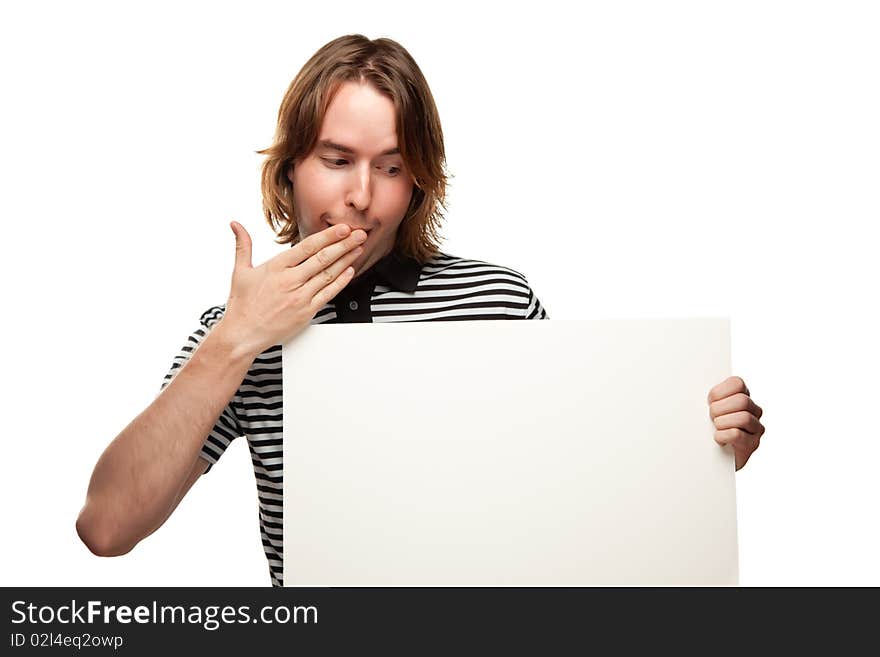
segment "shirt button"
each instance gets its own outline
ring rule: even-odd
[[[352,311],[356,311],[359,307],[357,302],[355,301],[350,301],[349,306],[349,307]]]

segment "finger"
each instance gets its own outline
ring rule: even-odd
[[[252,244],[250,236],[244,227],[237,222],[233,221],[229,224],[235,236],[236,243],[235,246],[235,268],[252,268]]]
[[[711,403],[738,393],[750,394],[743,379],[737,376],[731,376],[711,389],[708,396],[708,402]]]
[[[354,267],[348,266],[329,284],[320,289],[313,297],[311,310],[316,313],[334,298],[354,277]]]
[[[715,427],[720,430],[735,428],[740,428],[752,434],[758,434],[761,428],[761,425],[757,418],[747,411],[740,411],[738,412],[722,415],[714,419]]]
[[[738,411],[747,411],[760,420],[762,413],[762,409],[754,403],[750,397],[744,393],[738,393],[731,396],[709,404],[709,411],[710,417],[714,419],[719,416]]]
[[[758,448],[760,442],[760,438],[740,429],[732,428],[714,432],[714,440],[721,445],[731,445],[736,449],[751,452]]]
[[[331,244],[323,248],[304,262],[287,270],[291,275],[290,285],[293,290],[304,284],[322,271],[326,270],[338,260],[355,249],[366,239],[366,233],[361,230],[355,230],[346,239]],[[350,260],[347,264],[351,264]]]
[[[274,257],[271,261],[270,270],[279,271],[289,267],[294,267],[309,259],[327,246],[348,237],[352,231],[347,224],[339,224],[313,234],[293,246],[289,249]]]
[[[327,268],[319,271],[311,278],[300,286],[299,290],[308,298],[312,298],[319,294],[323,288],[331,284],[353,263],[363,250],[363,247],[357,247],[334,262]]]

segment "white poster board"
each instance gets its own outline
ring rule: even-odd
[[[710,388],[730,375],[729,320],[723,319],[604,321],[496,321],[315,325],[283,347],[284,429],[284,582],[286,586],[417,586],[731,585],[738,577],[733,449],[716,444],[706,398]]]

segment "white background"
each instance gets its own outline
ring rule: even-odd
[[[554,319],[731,316],[733,364],[765,411],[763,445],[737,477],[741,583],[745,585],[880,584],[878,505],[878,279],[876,223],[880,217],[880,19],[872,2],[756,2],[472,3],[427,7],[410,2],[252,3],[235,8],[213,3],[19,3],[0,10],[3,259],[4,449],[0,460],[4,527],[0,579],[3,585],[269,585],[268,571],[259,538],[253,477],[245,442],[235,441],[218,466],[198,483],[165,526],[123,558],[99,559],[80,543],[73,528],[94,463],[107,443],[154,398],[170,363],[205,308],[226,301],[235,245],[227,222],[234,217],[252,233],[257,264],[281,250],[261,215],[257,149],[269,146],[282,93],[309,55],[333,37],[355,32],[399,40],[418,61],[433,90],[443,123],[451,181],[444,250],[523,271]]]

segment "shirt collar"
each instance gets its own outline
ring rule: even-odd
[[[421,273],[422,266],[416,260],[393,251],[381,259],[371,268],[376,280],[400,291],[411,293],[416,290]]]

